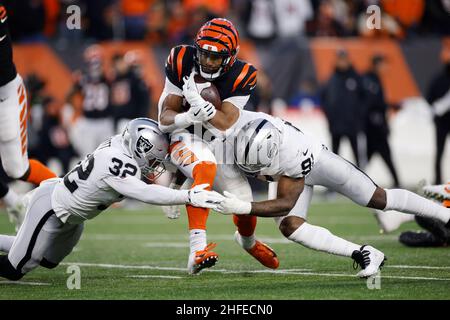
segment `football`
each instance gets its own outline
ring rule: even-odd
[[[213,104],[218,111],[219,109],[220,111],[222,102],[218,91],[216,87],[212,82],[209,87],[203,89],[200,93],[203,99]],[[205,83],[208,82],[199,75],[195,75],[194,77],[194,81],[199,84]]]

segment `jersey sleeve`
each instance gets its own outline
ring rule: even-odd
[[[184,76],[190,74],[193,66],[193,47],[183,45],[172,48],[166,62],[165,69],[165,73],[168,80],[174,85],[180,89],[182,89]]]
[[[13,80],[17,73],[13,62],[13,58],[12,43],[8,26],[8,17],[7,10],[5,6],[3,1],[0,0],[0,87],[7,83]]]
[[[248,63],[244,63],[242,67],[237,70],[231,89],[231,97],[238,96],[250,96],[255,88],[257,81],[257,69],[252,65]]]
[[[152,184],[152,185],[144,183],[144,182],[136,177],[131,177],[119,178],[110,176],[105,179],[105,182],[112,188],[126,197],[135,199],[146,203],[160,205],[173,205],[186,204],[188,201],[188,190],[174,190],[163,186]]]

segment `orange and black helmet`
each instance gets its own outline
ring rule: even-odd
[[[195,45],[197,50],[196,61],[200,69],[200,73],[205,79],[210,80],[216,78],[231,67],[235,61],[239,50],[239,36],[238,32],[234,26],[229,20],[221,18],[215,18],[205,23],[199,30],[195,38]],[[213,74],[207,73],[205,76],[205,72],[202,69],[199,58],[202,53],[205,54],[218,56],[222,58],[221,66],[218,71]]]

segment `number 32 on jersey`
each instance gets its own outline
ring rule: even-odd
[[[88,179],[94,167],[95,159],[93,155],[89,155],[88,157],[79,164],[76,167],[66,174],[63,180],[64,184],[71,193],[75,192],[79,187],[79,183]],[[117,158],[113,157],[109,165],[109,172],[115,176],[122,178],[124,178],[128,175],[135,176],[138,170],[136,166],[130,163],[125,163],[121,160]]]

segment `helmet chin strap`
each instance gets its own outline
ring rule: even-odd
[[[201,66],[199,67],[200,75],[206,80],[213,80],[217,78],[221,75],[222,67],[219,68],[217,72],[210,74],[212,73],[209,73],[203,72]]]

